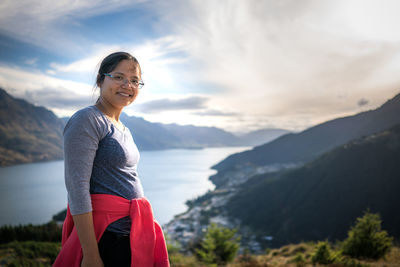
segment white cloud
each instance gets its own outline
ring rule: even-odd
[[[165,98],[161,99],[157,99],[149,101],[136,105],[136,108],[142,113],[158,113],[166,111],[193,110],[197,110],[206,108],[206,102],[208,101],[208,97],[196,96],[190,96],[183,98],[177,99]]]
[[[352,114],[361,111],[360,107],[356,104],[360,97],[367,97],[371,101],[363,108],[375,108],[399,92],[400,79],[398,75],[400,64],[393,59],[400,57],[400,33],[397,28],[400,23],[400,18],[395,11],[385,12],[389,9],[397,10],[398,4],[392,1],[385,2],[388,6],[380,8],[382,1],[368,1],[365,6],[363,1],[206,1],[190,1],[190,4],[170,6],[170,2],[160,6],[160,14],[165,14],[163,23],[169,26],[178,37],[189,57],[190,61],[196,63],[195,71],[199,82],[204,81],[215,84],[227,89],[219,95],[215,93],[210,99],[210,105],[228,109],[233,108],[242,114],[248,114],[248,120],[260,121],[260,125],[265,122],[292,129],[299,129],[339,116]],[[363,10],[370,14],[368,25],[358,24],[358,19],[366,20]],[[386,32],[385,36],[377,34],[382,31]],[[370,23],[374,25],[373,29],[369,28]],[[346,8],[346,15],[341,13]],[[391,17],[380,20],[383,16]]]
[[[53,51],[67,50],[72,51],[81,47],[83,43],[88,43],[84,36],[79,33],[66,32],[66,26],[71,25],[79,25],[80,19],[87,18],[103,14],[110,13],[145,2],[147,0],[115,0],[111,1],[103,0],[93,0],[79,1],[59,0],[55,1],[49,0],[22,0],[18,1],[8,0],[3,0],[0,4],[0,33],[8,35],[16,39]]]
[[[38,57],[34,57],[36,58],[32,58],[25,60],[25,64],[29,65],[36,66],[37,60],[38,62]]]
[[[53,110],[60,116],[70,115],[78,109],[93,103],[95,98],[92,86],[86,84],[55,78],[39,72],[35,73],[31,71],[18,68],[4,66],[0,66],[0,87],[6,89],[9,93],[15,97],[22,98],[31,103],[47,107]]]

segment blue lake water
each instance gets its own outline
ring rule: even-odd
[[[166,223],[176,215],[186,210],[185,201],[196,197],[215,187],[207,178],[216,172],[209,168],[231,154],[249,149],[248,147],[224,147],[222,148],[210,148],[195,150],[180,149],[156,151],[142,151],[138,171],[146,196],[152,204],[156,219],[162,224]],[[35,224],[45,223],[51,220],[52,216],[65,208],[67,204],[67,197],[64,182],[64,170],[63,161],[55,161],[51,162],[26,164],[0,168],[0,225],[9,224],[13,225],[30,223]]]

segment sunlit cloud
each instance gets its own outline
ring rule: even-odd
[[[193,115],[204,116],[212,116],[231,117],[235,117],[239,116],[239,113],[233,112],[227,112],[213,109],[209,109],[207,110],[198,112],[194,112],[192,113]]]
[[[159,99],[150,101],[140,104],[136,105],[137,111],[144,113],[157,113],[165,111],[178,110],[191,110],[202,109],[206,107],[206,103],[208,100],[208,98],[199,96],[193,96],[180,99]]]
[[[259,120],[263,117],[267,117],[281,127],[287,127],[289,121],[296,120],[296,129],[303,128],[337,116],[349,115],[361,111],[355,104],[363,95],[371,100],[361,107],[375,108],[400,91],[400,78],[397,74],[400,69],[400,61],[393,61],[400,58],[399,33],[397,29],[400,19],[393,11],[386,13],[387,7],[381,9],[379,1],[369,1],[366,7],[369,13],[378,12],[369,19],[373,20],[374,27],[363,32],[360,28],[368,26],[357,24],[357,16],[363,16],[363,2],[351,1],[354,8],[356,2],[358,9],[348,8],[346,17],[340,12],[348,1],[301,1],[218,1],[192,1],[187,5],[171,7],[167,4],[161,6],[162,10],[167,10],[165,20],[179,36],[191,61],[203,67],[195,69],[199,78],[228,89],[221,95],[212,95],[216,106],[230,107]],[[384,28],[393,38],[371,35],[372,31],[377,33]],[[391,18],[381,22],[378,18],[383,15],[387,15]],[[400,6],[395,1],[389,1],[392,8]]]
[[[19,98],[23,98],[31,103],[49,108],[56,112],[60,116],[68,116],[77,110],[94,102],[95,97],[92,86],[86,84],[55,78],[39,72],[36,73],[28,70],[4,66],[0,66],[0,87],[7,90],[12,96]]]

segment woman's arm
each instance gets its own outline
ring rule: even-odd
[[[77,215],[73,215],[74,224],[81,244],[83,255],[82,264],[81,262],[81,267],[102,267],[104,266],[99,253],[98,246],[95,234],[93,222],[92,211],[87,213]]]
[[[68,202],[70,210],[82,249],[83,255],[81,266],[103,266],[99,252],[94,228],[90,192],[90,181],[94,160],[98,146],[98,144],[102,137],[104,128],[90,108],[86,108],[74,114],[67,124],[64,130],[64,152],[65,174],[65,182],[68,193]]]

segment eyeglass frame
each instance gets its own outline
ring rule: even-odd
[[[113,81],[119,84],[125,84],[125,83],[127,80],[130,85],[131,83],[133,87],[136,88],[140,89],[144,86],[144,82],[141,80],[134,80],[132,81],[128,79],[118,80],[116,79],[119,79],[112,74],[108,73],[103,73],[103,75],[110,77]],[[121,77],[123,77],[122,75]]]

